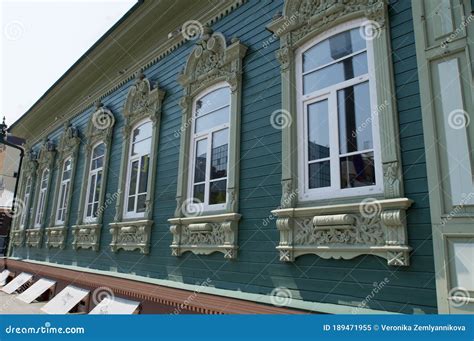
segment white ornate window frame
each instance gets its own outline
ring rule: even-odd
[[[80,195],[78,216],[76,224],[72,228],[73,238],[72,245],[74,250],[81,249],[91,249],[98,252],[105,207],[106,187],[108,175],[108,171],[114,126],[116,121],[112,111],[98,101],[95,106],[95,110],[91,115],[85,136],[85,159],[84,170],[82,178],[83,187]],[[87,196],[89,188],[89,173],[91,166],[92,157],[95,147],[103,143],[105,147],[102,173],[101,188],[99,194],[99,199],[97,216],[95,220],[90,220],[85,217],[87,202]]]
[[[41,247],[43,232],[45,225],[46,211],[49,198],[49,194],[51,190],[52,172],[56,155],[56,149],[53,143],[47,138],[43,140],[43,141],[38,154],[36,172],[36,178],[37,180],[35,186],[34,199],[32,213],[31,222],[35,222],[38,209],[39,200],[39,196],[41,188],[41,179],[44,171],[47,170],[49,171],[47,183],[48,183],[44,200],[44,211],[42,216],[42,220],[39,225],[34,224],[34,228],[25,229],[26,239],[26,245],[29,247]]]
[[[78,129],[69,122],[65,122],[63,132],[58,147],[58,156],[55,167],[57,171],[56,181],[53,199],[53,205],[50,218],[50,227],[45,228],[46,238],[46,246],[49,248],[59,248],[64,249],[66,244],[68,227],[70,218],[71,202],[72,195],[74,191],[74,184],[77,165],[79,148],[81,140],[80,138]],[[63,166],[66,160],[71,159],[71,173],[69,189],[65,207],[66,211],[64,220],[62,224],[58,226],[56,221],[58,205],[63,173]]]
[[[237,257],[237,244],[238,222],[241,216],[238,212],[239,190],[240,125],[242,68],[242,61],[247,49],[237,38],[233,38],[228,45],[223,33],[213,33],[209,27],[204,27],[202,38],[196,44],[188,59],[185,67],[178,80],[184,89],[184,95],[180,103],[182,110],[182,119],[179,162],[176,200],[177,204],[174,217],[168,220],[171,225],[170,230],[173,235],[173,241],[171,247],[173,256],[179,256],[188,251],[198,254],[203,254],[207,255],[216,252],[222,252],[225,258],[232,259]],[[191,129],[193,118],[193,103],[196,97],[207,89],[219,83],[228,83],[231,91],[230,108],[227,189],[227,201],[224,209],[209,211],[203,211],[202,207],[196,209],[188,195],[188,189]]]
[[[116,252],[120,249],[131,251],[138,249],[141,253],[148,254],[149,252],[151,233],[151,228],[153,224],[153,208],[156,172],[158,146],[162,107],[162,102],[165,95],[164,91],[160,89],[157,82],[153,88],[150,82],[141,71],[137,75],[136,82],[129,90],[125,105],[124,112],[125,123],[123,129],[123,137],[122,154],[119,178],[119,185],[114,222],[109,225],[112,238],[110,245],[112,252]],[[148,182],[148,191],[146,201],[146,209],[142,218],[124,218],[124,207],[125,199],[127,174],[131,136],[133,129],[136,124],[146,119],[152,120],[152,138]]]
[[[24,148],[28,151],[25,152],[24,163],[22,169],[19,192],[18,197],[23,198],[19,207],[21,207],[20,214],[14,216],[14,220],[12,224],[13,228],[10,237],[11,246],[18,247],[23,245],[25,238],[25,230],[29,229],[30,224],[32,221],[32,216],[31,212],[33,212],[36,176],[36,172],[38,165],[36,158],[36,154],[27,146]],[[31,181],[31,185],[29,194],[29,200],[24,200],[26,193],[28,181]],[[21,219],[25,219],[23,225]]]
[[[280,207],[271,212],[277,216],[277,227],[280,232],[280,242],[278,248],[281,261],[292,262],[296,257],[306,254],[315,254],[324,258],[340,258],[349,259],[364,254],[376,255],[387,259],[389,265],[408,266],[410,249],[408,245],[405,217],[405,212],[413,202],[404,197],[401,161],[398,139],[398,122],[395,104],[390,44],[387,20],[388,15],[386,0],[375,0],[363,2],[356,0],[349,0],[344,3],[336,2],[321,2],[316,6],[305,0],[285,1],[283,16],[278,14],[267,28],[280,38],[280,48],[277,52],[277,57],[281,65],[282,87],[282,111],[289,123],[282,125],[282,197]],[[383,193],[378,194],[374,193],[370,198],[359,196],[304,201],[300,199],[298,191],[299,171],[298,159],[297,118],[297,96],[295,87],[297,50],[312,40],[339,25],[358,19],[365,21],[368,29],[362,32],[372,42],[374,58],[378,66],[375,71],[377,106],[377,116],[379,122],[382,166],[383,170]]]

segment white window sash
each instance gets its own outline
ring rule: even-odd
[[[126,188],[126,194],[124,199],[123,210],[124,218],[128,219],[133,218],[143,218],[146,212],[137,212],[138,198],[139,194],[147,194],[147,192],[139,192],[138,191],[141,175],[140,171],[142,164],[142,157],[147,155],[149,159],[148,164],[147,181],[147,185],[149,184],[150,176],[150,170],[151,160],[152,156],[151,153],[139,154],[132,156],[133,146],[138,143],[146,140],[150,141],[150,152],[152,148],[151,144],[153,140],[153,129],[152,131],[152,135],[146,138],[133,142],[133,131],[137,128],[147,123],[151,123],[150,119],[147,119],[136,124],[131,131],[130,138],[130,144],[128,154],[128,160],[126,182],[125,186]],[[130,185],[132,173],[132,165],[135,161],[138,161],[137,180],[135,186],[135,193],[133,196],[135,197],[134,204],[134,211],[128,211],[128,203],[130,196]],[[151,189],[147,186],[147,191]]]
[[[96,200],[96,194],[99,183],[98,179],[98,175],[102,172],[100,183],[102,187],[103,179],[103,175],[104,177],[103,171],[106,151],[104,149],[104,154],[95,158],[94,157],[94,150],[104,142],[99,142],[92,148],[92,152],[90,157],[89,174],[88,178],[87,183],[84,213],[84,219],[85,221],[93,223],[97,221],[97,217],[94,217],[94,205],[99,203],[99,200]],[[103,161],[101,167],[94,169],[92,169],[94,161],[101,159],[101,157]],[[93,189],[93,193],[92,202],[89,201],[90,195],[91,183],[94,176],[95,178]],[[92,205],[91,214],[92,215],[88,216],[88,209],[89,205]]]
[[[329,31],[301,47],[296,53],[297,101],[297,125],[298,135],[303,136],[303,146],[299,142],[298,161],[298,177],[304,181],[298,181],[299,197],[301,201],[330,199],[357,196],[377,195],[383,192],[383,176],[378,116],[373,114],[377,108],[377,97],[375,83],[375,68],[372,41],[366,40],[366,49],[357,52],[357,54],[367,51],[368,73],[330,86],[308,94],[303,95],[303,83],[302,56],[308,49],[329,38],[339,33],[359,27],[364,21],[356,20],[339,26]],[[375,175],[376,185],[341,189],[340,174],[340,157],[351,153],[339,154],[339,134],[338,119],[337,92],[336,91],[365,82],[369,83],[373,148]],[[331,186],[311,189],[309,188],[308,131],[308,125],[307,108],[309,104],[318,102],[328,99],[328,106],[330,137],[330,168]],[[361,150],[354,153],[360,154]]]
[[[225,129],[228,129],[228,144],[230,144],[230,127],[231,99],[229,95],[229,104],[218,108],[198,117],[194,116],[196,112],[196,101],[217,90],[229,86],[225,83],[219,83],[196,96],[193,104],[192,113],[193,117],[191,127],[192,131],[190,145],[189,161],[188,188],[188,208],[198,211],[215,211],[225,209],[228,200],[227,193],[226,196],[226,202],[219,204],[209,204],[210,190],[210,186],[212,182],[220,181],[226,180],[226,190],[228,186],[229,158],[227,154],[227,176],[217,179],[210,179],[211,174],[210,170],[212,153],[212,138],[213,134]],[[229,107],[229,122],[216,126],[202,132],[195,133],[196,119],[207,116],[207,115],[225,107]],[[196,162],[196,148],[197,142],[204,139],[207,139],[206,153],[206,168],[205,181],[202,181],[195,183],[194,178]],[[204,184],[204,202],[196,205],[192,204],[191,201],[194,197],[194,186],[199,184]]]

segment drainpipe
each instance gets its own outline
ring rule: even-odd
[[[23,148],[11,142],[7,141],[7,126],[5,122],[5,118],[4,116],[3,121],[0,125],[0,143],[18,150],[20,151],[20,157],[14,191],[12,203],[12,217],[16,216],[15,215],[16,204],[17,194],[19,183],[20,175],[24,154]],[[6,256],[9,256],[10,252],[9,237],[8,233],[7,238],[8,245],[7,243],[6,248],[7,251]],[[11,224],[9,234],[13,226]],[[11,223],[13,225],[13,218]]]

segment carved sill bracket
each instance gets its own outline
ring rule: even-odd
[[[101,225],[97,224],[89,224],[85,225],[77,225],[72,227],[73,239],[72,245],[74,250],[76,250],[80,248],[85,249],[91,249],[95,251],[99,251],[99,245],[101,229]]]
[[[174,237],[171,246],[173,256],[179,256],[188,251],[192,252],[199,255],[208,255],[215,252],[220,252],[224,254],[224,258],[229,259],[236,259],[238,247],[237,244],[238,222],[240,219],[241,215],[236,213],[228,213],[224,214],[179,218],[174,218],[167,220],[171,224],[170,231]]]
[[[154,222],[150,220],[138,220],[136,221],[112,223],[109,225],[112,238],[110,245],[112,252],[116,252],[121,249],[128,251],[133,251],[137,249],[144,254],[148,254],[149,252],[151,233],[151,228]]]
[[[25,238],[25,230],[21,229],[22,230],[16,230],[12,231],[10,239],[10,242],[13,247],[20,247],[23,245]]]
[[[26,237],[26,246],[31,247],[37,247],[37,248],[41,247],[42,238],[43,234],[43,229],[39,228],[35,228],[37,229],[28,229],[25,231]]]
[[[64,249],[66,244],[67,234],[67,228],[63,226],[64,227],[50,227],[45,229],[46,235],[46,246],[49,248],[57,248]]]
[[[277,217],[276,225],[280,233],[280,242],[278,248],[281,261],[290,262],[299,256],[307,254],[314,254],[323,258],[350,259],[365,254],[376,255],[387,259],[388,265],[395,266],[408,266],[411,247],[407,246],[408,239],[405,218],[405,212],[411,206],[412,201],[406,198],[364,201],[359,204],[347,204],[317,207],[277,209],[271,212]]]

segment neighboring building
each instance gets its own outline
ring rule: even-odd
[[[6,145],[0,142],[0,256],[5,256],[8,236],[10,231],[12,216],[14,215],[12,212],[14,192],[18,176],[20,158],[20,154],[19,150]],[[7,138],[8,142],[20,146],[24,141],[13,136],[8,136]],[[21,210],[21,205],[14,205]]]
[[[471,10],[471,1],[427,0],[419,1],[351,0],[286,0],[198,2],[182,1],[141,1],[82,57],[10,130],[25,139],[27,145],[19,195],[25,204],[24,214],[16,218],[11,236],[11,254],[5,265],[15,271],[26,270],[88,288],[108,287],[116,295],[142,301],[142,313],[299,313],[404,313],[473,312],[474,287],[473,241],[474,193],[472,181],[474,125],[465,124],[454,132],[439,119],[456,110],[465,121],[472,117],[473,26],[466,24]]]

